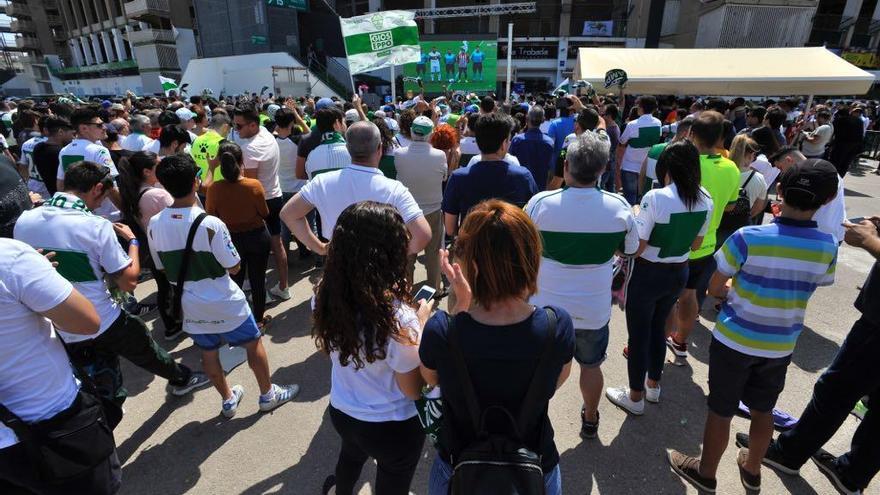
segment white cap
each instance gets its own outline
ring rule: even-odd
[[[425,116],[417,116],[414,120],[411,126],[411,132],[418,135],[422,136],[426,136],[433,132],[434,125],[432,120]]]
[[[348,122],[355,122],[360,121],[360,116],[357,110],[355,109],[350,109],[345,112],[345,121]]]
[[[175,113],[182,122],[185,122],[194,118],[195,118],[195,114],[187,108],[179,108]]]

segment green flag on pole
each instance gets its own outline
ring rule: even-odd
[[[571,87],[569,78],[566,78],[554,89],[553,94],[555,95],[561,92],[567,94],[571,92]]]
[[[173,90],[175,91],[179,91],[179,87],[175,80],[171,78],[166,78],[160,75],[158,75],[163,90],[168,97],[169,92]]]
[[[350,73],[356,74],[394,65],[401,65],[418,61],[420,57],[418,27],[414,20],[414,13],[406,11],[387,11],[340,19],[343,37],[347,54]]]

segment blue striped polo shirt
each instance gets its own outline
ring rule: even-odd
[[[772,358],[784,357],[791,354],[802,328],[807,302],[818,286],[827,286],[833,284],[837,255],[837,244],[832,236],[818,230],[815,221],[800,221],[779,217],[771,224],[745,227],[735,232],[715,255],[719,272],[733,278],[732,286],[716,321],[714,337],[729,347],[747,355]]]

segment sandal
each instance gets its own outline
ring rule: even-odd
[[[272,316],[268,315],[264,315],[264,317],[261,321],[257,323],[258,329],[259,329],[261,333],[265,333],[273,318]]]

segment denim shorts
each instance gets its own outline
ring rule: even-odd
[[[259,339],[262,335],[254,319],[253,315],[249,315],[247,319],[237,328],[228,332],[216,334],[190,334],[190,336],[197,347],[206,351],[212,351],[220,348],[225,343],[231,346],[242,346],[251,342]]]
[[[575,329],[575,342],[576,344],[574,356],[575,360],[582,366],[589,368],[594,368],[600,366],[606,358],[609,339],[609,326],[607,322],[603,327],[594,330],[586,329]]]

